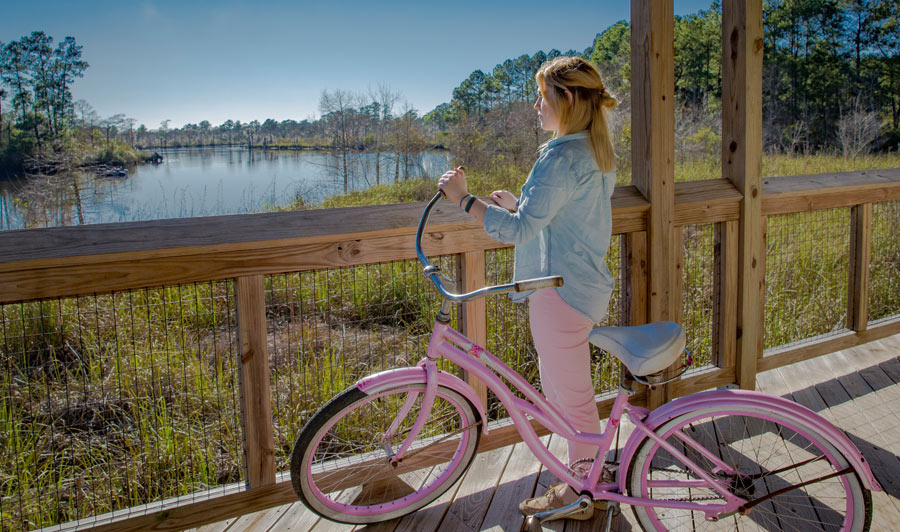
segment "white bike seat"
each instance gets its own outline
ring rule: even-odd
[[[621,327],[597,327],[590,332],[588,338],[591,343],[616,357],[636,376],[643,376],[660,372],[673,364],[684,350],[686,338],[682,328],[674,322],[661,321],[639,326]]]

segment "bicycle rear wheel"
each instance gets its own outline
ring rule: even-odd
[[[425,426],[400,463],[392,467],[389,457],[398,450],[419,413],[425,388],[424,383],[407,383],[368,396],[355,386],[339,394],[315,414],[301,431],[292,453],[291,476],[294,489],[307,506],[322,516],[335,521],[357,524],[377,522],[406,515],[432,502],[461,477],[472,461],[481,435],[481,427],[475,408],[465,397],[446,387],[438,387],[434,403]],[[383,438],[409,397],[416,399],[390,439]]]
[[[870,525],[872,508],[871,495],[852,470],[844,474],[836,474],[848,468],[848,461],[834,446],[809,426],[786,419],[773,412],[747,406],[727,409],[711,407],[684,414],[669,421],[655,431],[689,459],[726,485],[730,491],[750,501],[764,499],[745,515],[737,513],[714,522],[708,521],[703,511],[633,506],[635,515],[645,530],[719,530],[768,531],[772,530],[867,531]],[[639,447],[628,469],[627,483],[629,494],[636,497],[694,502],[704,504],[722,504],[725,500],[718,492],[702,485],[686,465],[648,437]],[[716,457],[737,473],[722,471],[709,456]]]

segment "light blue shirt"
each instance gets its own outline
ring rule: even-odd
[[[615,186],[615,172],[603,173],[596,164],[587,131],[552,139],[540,154],[522,188],[516,214],[497,206],[490,205],[484,215],[484,228],[492,238],[515,246],[514,280],[519,281],[543,276],[562,275],[565,284],[557,289],[563,301],[595,322],[600,322],[605,316],[615,281],[604,260],[610,243],[612,226],[610,199]],[[523,301],[531,292],[510,294],[514,301]]]

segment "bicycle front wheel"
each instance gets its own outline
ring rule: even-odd
[[[354,386],[335,397],[311,418],[301,431],[292,453],[291,476],[294,489],[307,506],[322,516],[335,521],[356,524],[377,522],[406,515],[430,503],[455,483],[472,462],[481,434],[481,425],[474,406],[463,396],[448,388],[439,386],[425,426],[399,463],[392,465],[390,459],[407,436],[419,413],[425,388],[424,383],[410,383],[396,386],[369,396]],[[392,437],[385,437],[393,425]]]
[[[848,460],[827,440],[809,426],[786,419],[772,411],[745,406],[727,409],[711,407],[684,414],[665,423],[655,432],[732,492],[749,501],[759,501],[748,513],[726,516],[716,521],[707,521],[704,511],[651,507],[633,506],[634,513],[644,530],[669,531],[679,530],[800,531],[867,531],[870,525],[872,508],[871,495],[853,471],[841,474],[848,466]],[[681,460],[647,437],[637,450],[628,469],[627,485],[630,495],[643,498],[684,501],[705,504],[724,504],[722,495],[708,486]]]

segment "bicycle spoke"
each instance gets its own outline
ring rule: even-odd
[[[671,530],[849,530],[848,515],[865,515],[867,502],[857,479],[845,462],[838,468],[827,456],[835,451],[829,443],[808,430],[809,438],[792,426],[763,410],[759,412],[687,414],[666,424],[667,440],[693,462],[709,471],[733,493],[747,501],[744,510],[715,522],[706,521],[705,512],[663,508],[635,508],[635,512],[648,529]],[[649,438],[639,449],[629,472],[628,486],[633,491],[646,490],[642,496],[696,503],[724,503],[725,499],[688,467]],[[852,504],[854,513],[847,512]],[[738,474],[725,474],[730,470]]]
[[[459,478],[472,459],[480,433],[481,423],[472,406],[457,393],[439,386],[432,409],[428,412],[424,424],[403,457],[392,464],[393,454],[409,436],[420,414],[423,383],[406,386],[401,385],[370,397],[353,388],[338,397],[333,411],[317,413],[309,425],[320,428],[304,428],[310,436],[301,435],[292,460],[292,480],[296,478],[295,487],[308,506],[330,519],[351,523],[366,523],[380,515],[379,520],[404,515],[434,499]],[[394,432],[390,438],[383,438],[389,429]],[[340,406],[344,394],[346,406]]]

